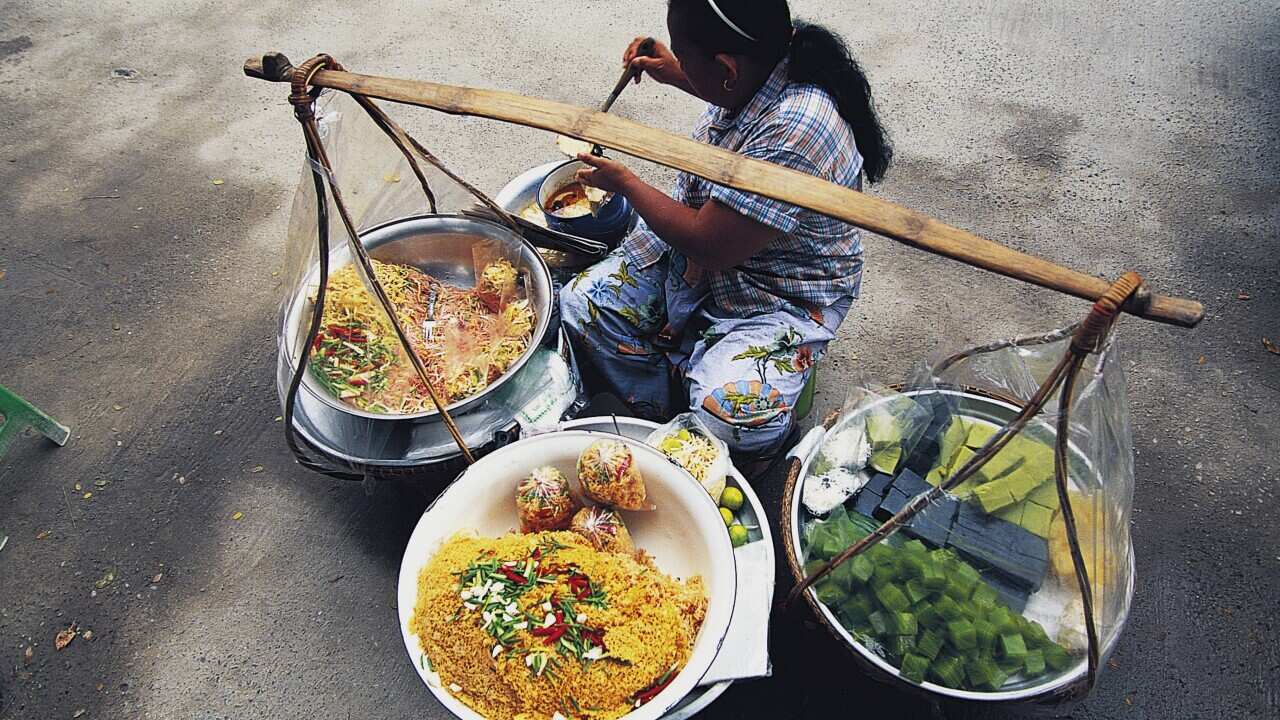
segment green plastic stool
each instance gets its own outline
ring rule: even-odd
[[[34,428],[59,446],[64,446],[69,438],[70,430],[0,384],[0,458],[4,455],[13,437],[28,427]]]
[[[816,364],[812,369],[799,397],[796,403],[794,412],[796,421],[805,419],[811,413],[813,405],[813,401],[816,389],[817,375],[817,368]]]

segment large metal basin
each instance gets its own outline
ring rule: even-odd
[[[469,217],[432,215],[407,217],[371,228],[361,234],[361,241],[374,260],[414,266],[445,283],[461,287],[474,287],[475,252],[486,253],[485,258],[507,258],[517,269],[536,315],[531,342],[523,355],[483,391],[446,406],[451,415],[459,417],[497,391],[523,368],[546,335],[552,313],[553,287],[548,267],[533,247],[509,229],[493,222]],[[350,425],[355,433],[372,433],[384,442],[399,434],[411,435],[413,425],[439,422],[439,413],[435,409],[415,414],[384,414],[362,411],[330,395],[307,372],[297,397],[307,416],[327,424]],[[319,281],[319,262],[309,271],[284,315],[279,337],[282,354],[290,374],[295,371],[308,330],[314,303],[309,299]],[[352,261],[350,250],[344,245],[330,252],[330,273]]]
[[[818,600],[815,590],[811,588],[804,595],[822,623],[847,646],[861,664],[881,679],[904,688],[931,695],[970,701],[1024,704],[1047,704],[1078,699],[1087,670],[1087,660],[1083,658],[1063,673],[1007,685],[994,692],[980,692],[950,688],[930,682],[913,683],[903,678],[899,670],[878,653],[864,645],[851,635],[828,606]],[[802,577],[806,556],[803,547],[802,532],[807,513],[802,504],[803,489],[819,447],[820,441],[803,458],[797,481],[783,493],[783,511],[785,515],[783,542],[789,565],[798,582]],[[994,426],[1004,426],[1020,412],[1019,406],[1002,399],[963,390],[904,391],[907,396],[939,393],[952,396],[956,413],[972,421],[982,421]],[[1117,592],[1111,627],[1098,626],[1103,643],[1101,656],[1104,660],[1114,648],[1127,619],[1134,589],[1134,560],[1131,544],[1126,542],[1123,549],[1125,556],[1121,561],[1124,567]],[[1069,476],[1073,485],[1102,483],[1095,467],[1074,443],[1068,443]],[[1054,431],[1042,424],[1033,423],[1024,431],[1028,436],[1046,443],[1054,442]],[[858,416],[852,414],[827,432],[836,434]],[[875,404],[862,411],[868,412]]]

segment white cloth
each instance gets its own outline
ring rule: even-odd
[[[773,596],[775,567],[768,540],[761,540],[744,545],[734,550],[737,569],[737,594],[729,631],[712,665],[700,683],[705,686],[728,680],[735,680],[770,676],[772,671],[768,650],[768,631]]]

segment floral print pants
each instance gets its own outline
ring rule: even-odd
[[[636,416],[662,421],[690,408],[736,452],[751,454],[772,451],[784,440],[793,421],[793,408],[813,369],[849,309],[849,300],[827,308],[809,310],[789,305],[778,311],[746,317],[725,317],[711,307],[701,269],[673,250],[649,267],[638,268],[621,248],[570,281],[560,293],[561,319],[578,349],[579,363],[587,363],[607,388],[628,404]]]

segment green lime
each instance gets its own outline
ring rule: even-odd
[[[719,504],[723,507],[735,512],[739,511],[743,505],[744,501],[744,496],[741,490],[735,487],[730,487],[725,488],[721,494]]]
[[[735,517],[732,511],[724,507],[720,507],[719,510],[722,518],[726,526],[732,526],[735,521]]]
[[[747,528],[741,524],[736,524],[729,527],[728,533],[733,547],[739,547],[747,543],[749,538]]]

